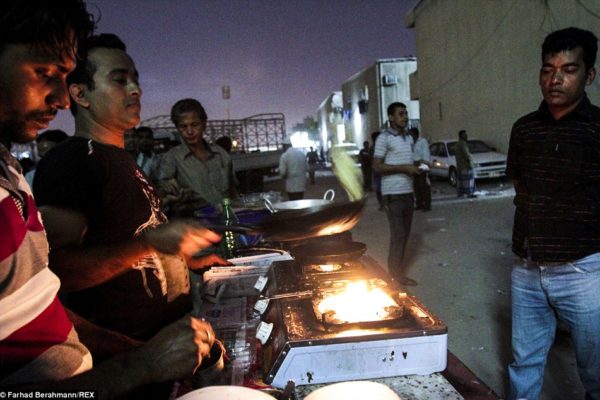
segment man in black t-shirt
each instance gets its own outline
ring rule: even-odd
[[[114,34],[92,37],[87,44],[88,55],[68,78],[76,129],[75,136],[53,149],[38,167],[38,177],[34,188],[47,229],[51,250],[51,266],[62,282],[61,292],[66,293],[66,305],[87,321],[75,321],[83,341],[98,360],[148,339],[162,327],[192,310],[188,266],[194,253],[218,241],[218,235],[198,225],[181,222],[168,223],[160,208],[160,201],[155,189],[133,159],[124,149],[124,132],[139,123],[141,90],[135,65],[125,51],[125,46]],[[98,342],[98,336],[82,327],[88,320],[114,334],[115,340]],[[198,268],[223,260],[215,256],[193,264]],[[106,347],[115,343],[123,343],[120,349]]]

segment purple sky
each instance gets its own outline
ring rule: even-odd
[[[341,84],[352,75],[379,59],[415,55],[414,31],[404,26],[405,13],[417,2],[413,0],[87,0],[88,8],[96,14],[102,13],[97,32],[115,33],[123,39],[138,68],[144,93],[142,99],[142,119],[169,113],[171,105],[180,98],[195,97],[203,103],[210,119],[222,119],[227,117],[227,106],[221,95],[221,86],[231,86],[230,117],[238,119],[261,113],[280,112],[285,114],[288,131],[306,116],[315,116],[318,107],[331,91],[340,90]],[[74,124],[69,112],[62,112],[52,126],[72,133]]]

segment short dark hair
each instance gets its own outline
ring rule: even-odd
[[[141,132],[149,132],[153,137],[154,133],[153,131],[150,127],[146,126],[140,126],[136,128],[134,128],[133,133],[134,136],[138,136]]]
[[[89,60],[89,52],[94,49],[98,48],[117,49],[126,52],[126,46],[122,40],[117,35],[108,33],[91,36],[80,45],[85,52],[86,56],[79,62],[77,64],[76,68],[67,76],[67,85],[76,84],[84,84],[92,91],[95,87],[93,77],[97,69],[97,66]],[[77,105],[73,100],[71,103],[71,113],[76,116],[77,113]]]
[[[36,141],[38,143],[44,141],[49,141],[55,143],[59,143],[67,139],[68,135],[62,130],[58,129],[51,129],[43,132],[37,136]]]
[[[405,104],[400,102],[394,102],[389,105],[387,109],[387,116],[392,115],[396,108],[407,108]]]
[[[57,55],[61,58],[72,53],[75,46],[83,42],[92,34],[95,27],[95,21],[92,15],[87,12],[85,3],[81,0],[28,0],[12,1],[0,1],[0,52],[9,44],[29,44],[34,47]]]
[[[461,138],[463,134],[466,134],[466,130],[463,129],[458,132],[458,137]]]
[[[203,121],[207,121],[207,115],[205,110],[201,103],[197,99],[187,98],[178,101],[174,104],[171,110],[171,119],[175,126],[177,127],[180,116],[185,113],[192,112],[196,112],[199,118]]]
[[[542,63],[545,56],[549,54],[555,54],[563,51],[575,49],[577,47],[581,47],[583,51],[583,60],[587,72],[594,66],[596,59],[598,46],[597,44],[598,40],[593,32],[574,27],[570,27],[561,30],[555,31],[549,34],[545,39],[542,46]]]

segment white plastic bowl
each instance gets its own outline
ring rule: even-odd
[[[277,400],[273,397],[260,391],[240,386],[211,386],[196,390],[186,394],[183,396],[178,398],[178,400]]]
[[[388,400],[401,400],[400,397],[387,386],[379,383],[368,381],[349,381],[340,383],[329,385],[319,389],[306,396],[304,400],[363,400],[367,399]]]

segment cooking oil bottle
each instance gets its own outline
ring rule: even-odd
[[[222,235],[220,246],[222,255],[226,259],[230,259],[236,257],[236,250],[240,245],[240,239],[238,234],[228,230],[225,230]],[[228,226],[234,226],[239,225],[239,221],[232,208],[231,203],[229,198],[223,198],[223,225]]]

